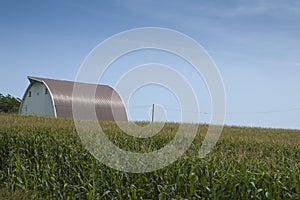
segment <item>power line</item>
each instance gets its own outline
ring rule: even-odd
[[[226,112],[226,115],[255,115],[264,114],[277,113],[281,113],[297,111],[299,110],[300,112],[300,107],[296,107],[292,108],[280,109],[274,110],[256,111],[244,111],[230,112]],[[189,110],[182,110],[177,108],[165,107],[164,108],[165,110],[181,112],[187,112],[191,113],[208,115],[217,114],[224,114],[220,112],[206,112],[202,111],[200,112]],[[132,106],[128,108],[130,109],[139,109],[146,108],[150,109],[153,105],[140,105],[136,106]]]
[[[277,113],[290,112],[299,110],[300,112],[300,107],[295,108],[282,109],[274,110],[269,110],[263,111],[247,112],[230,112],[230,114],[262,114]]]

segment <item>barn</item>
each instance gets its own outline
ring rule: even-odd
[[[58,118],[56,117],[73,118],[72,108],[72,104],[75,98],[77,105],[82,102],[82,108],[88,104],[94,104],[96,113],[99,120],[118,121],[127,121],[127,115],[125,107],[120,96],[112,87],[105,85],[98,85],[86,83],[75,83],[78,85],[82,88],[90,89],[96,87],[95,98],[91,98],[83,95],[78,96],[73,96],[73,87],[75,82],[36,77],[29,76],[28,79],[30,83],[24,94],[19,110],[20,114],[29,115],[37,115],[48,116]],[[113,115],[112,109],[114,109],[114,113],[118,115]],[[111,98],[114,92],[114,99]]]

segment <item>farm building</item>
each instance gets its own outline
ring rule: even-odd
[[[83,111],[88,103],[90,105],[95,104],[95,108],[96,114],[99,120],[120,121],[127,121],[127,117],[126,110],[121,98],[112,87],[105,85],[99,85],[84,83],[76,83],[76,85],[87,90],[96,88],[95,98],[91,98],[82,94],[79,96],[73,96],[73,87],[75,82],[35,77],[28,77],[30,84],[26,90],[19,110],[20,114],[37,115],[57,117],[73,118],[72,107],[73,101],[77,101],[76,104],[80,106]],[[112,108],[114,112],[118,115],[113,116]],[[111,98],[114,92],[114,99]]]

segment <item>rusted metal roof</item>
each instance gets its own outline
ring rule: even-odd
[[[44,83],[52,97],[54,106],[55,107],[56,117],[64,117],[71,118],[73,117],[72,108],[72,104],[75,100],[77,105],[84,110],[87,105],[95,105],[95,109],[98,120],[119,121],[128,121],[127,117],[126,110],[121,98],[117,92],[111,87],[106,85],[100,85],[85,83],[80,83],[76,82],[76,87],[78,86],[81,88],[83,88],[82,93],[73,95],[73,89],[75,82],[70,81],[58,80],[36,77],[27,77],[31,83],[37,82],[35,81]],[[96,89],[94,98],[88,95],[85,95],[85,91],[95,90]],[[114,108],[114,116],[112,110]],[[112,94],[114,98],[112,99]]]

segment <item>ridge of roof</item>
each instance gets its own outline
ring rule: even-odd
[[[32,80],[35,81],[43,82],[44,80],[55,81],[63,82],[74,83],[85,84],[90,85],[105,86],[112,88],[111,86],[104,84],[86,83],[88,82],[78,82],[67,80],[61,80],[49,78],[40,77],[32,76],[27,76],[27,77],[31,83]]]

